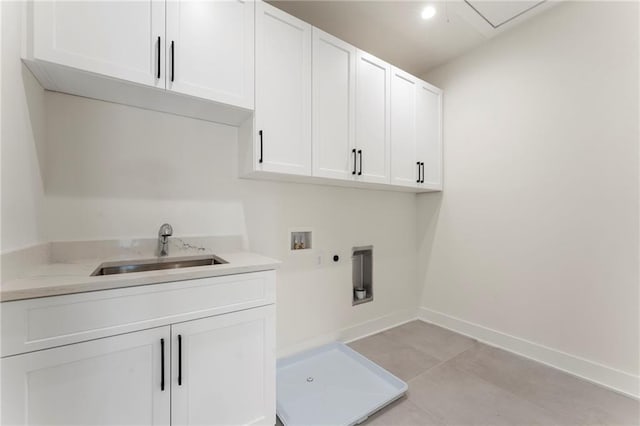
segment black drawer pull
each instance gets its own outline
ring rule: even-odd
[[[178,385],[181,386],[182,384],[182,336],[178,334]]]
[[[164,339],[161,339],[161,391],[165,391],[165,343]]]
[[[353,150],[352,148],[353,160],[353,168],[352,175],[356,175],[357,163],[357,155],[355,147]]]
[[[174,71],[175,53],[174,42],[172,39],[171,44],[171,82],[175,81],[174,80],[175,73]]]
[[[157,38],[157,79],[161,79],[161,38],[159,35]]]

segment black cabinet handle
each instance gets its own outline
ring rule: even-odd
[[[421,179],[421,162],[417,162],[418,170],[418,177],[416,182],[419,183],[420,183]]]
[[[424,169],[425,163],[423,162],[421,162],[422,177],[420,183],[424,183],[425,182],[424,177],[425,176]]]
[[[174,42],[172,39],[171,44],[171,82],[175,81],[174,80],[174,71],[175,53]]]
[[[259,131],[260,147],[260,152],[259,163],[263,163],[263,131],[261,130]]]
[[[362,150],[358,150],[359,158],[359,170],[358,175],[362,175]]]
[[[182,336],[178,334],[178,385],[181,386],[182,384]]]
[[[352,175],[356,175],[357,162],[357,158],[356,149],[354,149],[356,148],[352,149],[353,159],[353,168]]]
[[[159,35],[157,38],[157,79],[161,79],[161,38]]]
[[[165,391],[165,343],[164,339],[161,339],[161,387],[161,391]]]

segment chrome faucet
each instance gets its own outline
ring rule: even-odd
[[[173,230],[170,224],[166,223],[160,226],[158,234],[158,256],[161,257],[169,255],[168,237],[172,236]]]

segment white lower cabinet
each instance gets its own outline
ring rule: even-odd
[[[2,359],[2,425],[170,425],[169,354],[170,326],[152,329],[9,357]],[[162,361],[163,338],[165,353],[163,366]],[[166,382],[162,390],[163,367]]]
[[[20,341],[33,339],[34,325],[39,323],[34,312],[62,308],[67,314],[64,318],[80,325],[92,322],[94,316],[101,316],[101,303],[107,300],[121,301],[121,309],[112,309],[108,329],[116,331],[138,327],[135,331],[89,340],[103,328],[93,330],[88,334],[74,333],[85,340],[61,345],[57,333],[61,322],[51,317],[52,336],[49,348],[5,356],[1,361],[1,425],[225,425],[275,425],[275,271],[266,271],[235,275],[3,303],[4,310],[13,311],[3,316],[3,331]],[[222,297],[195,302],[190,298],[194,291],[204,295],[208,288],[226,287],[230,283],[244,291],[244,297],[226,305],[219,304]],[[167,295],[174,303],[164,304],[153,295]],[[143,293],[152,304],[134,298]],[[134,306],[125,302],[133,296]],[[14,344],[12,350],[27,347]],[[181,308],[190,302],[190,310]],[[16,327],[12,331],[7,319]]]
[[[239,312],[172,325],[172,362],[174,374],[172,380],[172,425],[273,425],[275,420],[271,414],[275,405],[275,391],[270,384],[275,383],[275,347],[274,306],[268,306]]]

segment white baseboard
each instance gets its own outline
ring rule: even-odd
[[[415,309],[410,309],[396,312],[385,316],[376,318],[350,327],[344,328],[341,332],[339,340],[345,343],[349,343],[356,340],[387,330],[417,319],[417,313]]]
[[[332,342],[339,341],[346,343],[392,328],[417,319],[417,314],[415,309],[411,309],[396,312],[361,323],[338,330],[297,343],[278,350],[277,353],[278,358],[287,356]]]
[[[470,337],[493,346],[501,348],[514,353],[550,366],[632,397],[640,399],[640,377],[573,355],[495,330],[426,308],[418,308],[418,318],[423,321],[428,322]]]

